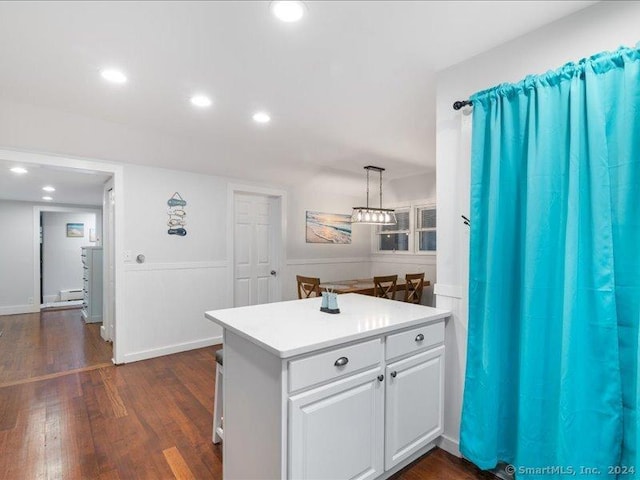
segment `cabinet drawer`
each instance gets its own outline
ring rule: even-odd
[[[444,342],[444,321],[437,321],[439,322],[429,324],[403,332],[387,336],[386,347],[386,354],[385,358],[389,359],[426,349],[440,344]]]
[[[294,391],[354,372],[370,366],[375,366],[381,362],[381,339],[375,339],[370,341],[336,349],[309,357],[289,362],[289,390]]]

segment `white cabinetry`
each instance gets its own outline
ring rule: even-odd
[[[444,371],[444,320],[450,312],[401,302],[354,295],[344,295],[339,298],[342,314],[333,316],[318,313],[320,298],[208,312],[205,316],[224,327],[224,359],[223,414],[224,418],[223,475],[224,480],[261,478],[282,479],[382,480],[389,477],[430,450],[442,432]]]
[[[290,471],[289,478],[298,479],[358,479],[362,480],[375,479],[383,473],[384,423],[383,397],[384,393],[383,384],[376,378],[382,373],[380,368],[354,375],[290,398],[290,446],[289,455]]]
[[[289,452],[289,479],[376,479],[426,448],[442,433],[443,403],[443,388],[444,322],[442,320],[371,341],[364,342],[291,361],[289,366],[290,386],[312,384],[341,375],[341,379],[290,397],[289,420],[290,447]],[[378,367],[358,374],[347,375],[373,363]],[[374,357],[372,348],[377,348]]]
[[[443,415],[444,345],[390,364],[386,366],[387,386],[385,411],[386,417],[385,448],[385,469],[392,468],[437,438],[443,431]]]
[[[103,273],[103,252],[102,247],[90,247],[82,247],[81,260],[82,258],[84,276],[83,277],[83,307],[81,312],[86,323],[93,323],[102,322]]]

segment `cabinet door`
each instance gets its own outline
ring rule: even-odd
[[[383,471],[384,440],[383,436],[384,422],[384,382],[377,378],[383,373],[380,367],[329,384],[292,397],[289,401],[289,479],[356,479],[361,480],[377,478]]]
[[[386,367],[386,420],[385,443],[385,469],[390,469],[406,458],[432,441],[442,433],[443,417],[443,394],[444,348],[443,346],[391,364]]]

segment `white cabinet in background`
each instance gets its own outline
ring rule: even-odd
[[[102,247],[87,246],[89,247],[82,247],[81,254],[81,258],[83,265],[83,307],[81,311],[83,317],[86,323],[95,323],[102,322],[103,274],[103,252]]]

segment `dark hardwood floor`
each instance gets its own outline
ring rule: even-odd
[[[218,479],[222,477],[222,448],[211,441],[215,362],[213,347],[206,348],[115,367],[104,360],[110,357],[110,348],[96,345],[99,336],[91,332],[96,325],[76,325],[75,311],[47,312],[42,319],[0,317],[0,362],[2,366],[0,392],[0,478],[13,480],[42,478],[57,479]],[[467,480],[487,477],[467,462],[436,449],[396,475],[395,480]],[[47,325],[49,313],[55,314],[52,325]],[[31,330],[40,321],[39,334]]]
[[[103,341],[100,335],[100,324],[84,324],[79,308],[74,309],[46,311],[42,313],[37,313],[18,315],[0,316],[0,386],[8,385],[13,383],[41,377],[49,377],[72,370],[111,364],[112,352],[111,345]]]

